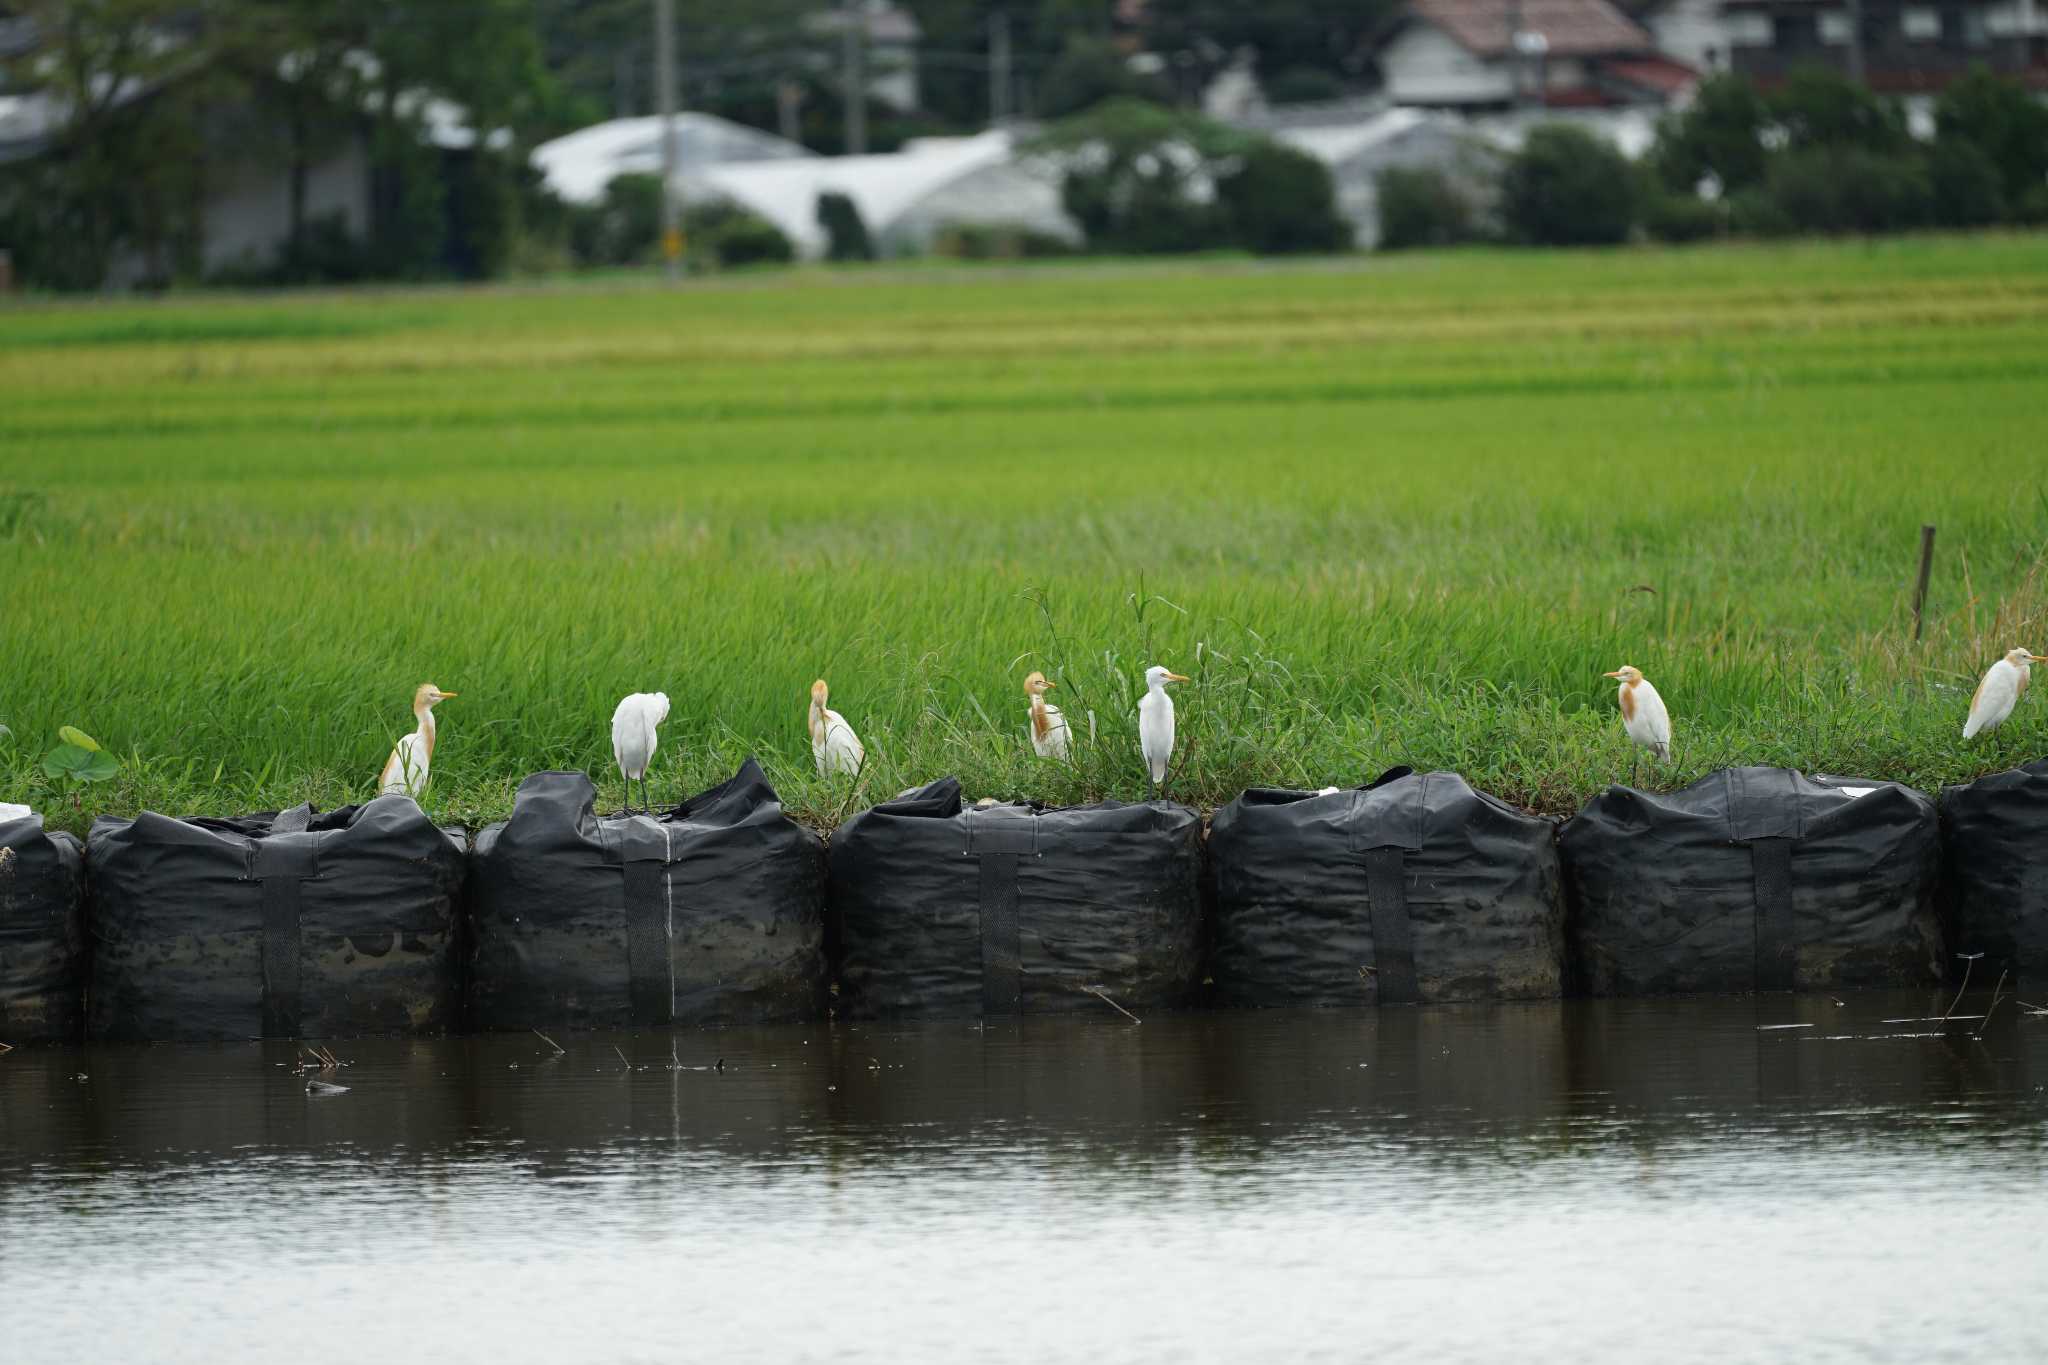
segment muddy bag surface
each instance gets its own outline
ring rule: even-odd
[[[821,839],[789,818],[757,763],[750,759],[731,780],[674,808],[646,816],[598,817],[595,787],[582,772],[535,773],[520,786],[511,820],[485,829],[474,850],[472,901],[476,946],[472,983],[473,1022],[485,1030],[761,1022],[817,1017],[823,1011],[824,855]]]
[[[1972,971],[1978,977],[2010,970],[2024,989],[2034,990],[2048,983],[2048,758],[2008,771],[1989,775],[1973,783],[1945,788],[1941,801],[1945,869],[1944,884],[1955,953],[1984,953]]]
[[[85,951],[82,860],[80,843],[69,834],[46,832],[39,814],[0,822],[0,1044],[68,1040],[79,1037],[83,1026]]]
[[[1108,1008],[1085,987],[1095,987],[1129,1009],[1185,1004],[1201,979],[1200,817],[1188,808],[1163,802],[1046,809],[1022,805],[963,807],[958,780],[946,778],[860,813],[841,826],[831,840],[832,902],[843,957],[840,978],[846,1009],[857,1015],[966,1016]]]
[[[456,940],[464,864],[463,831],[438,829],[409,797],[392,795],[322,814],[305,805],[285,812],[224,819],[176,819],[148,812],[131,821],[101,817],[88,837],[93,944],[89,1023],[93,1036],[126,1039],[276,1038],[439,1033],[459,1024]]]
[[[1224,1003],[1259,1006],[1399,1003],[1556,997],[1562,993],[1564,962],[1562,894],[1553,825],[1478,792],[1453,772],[1418,774],[1401,767],[1365,787],[1326,794],[1252,788],[1215,814],[1208,845],[1217,891],[1213,978]]]
[[[1781,769],[1750,766],[1716,773],[1676,792],[1659,795],[1611,786],[1560,830],[1560,845],[1572,905],[1568,931],[1581,987],[1596,995],[1928,986],[1942,979],[1941,935],[1934,897],[1939,847],[1935,806],[1925,795],[1896,783],[1804,775]]]

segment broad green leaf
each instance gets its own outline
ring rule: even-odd
[[[60,727],[58,732],[61,740],[68,744],[90,752],[98,752],[101,747],[96,740],[75,727],[67,725]]]
[[[65,743],[51,750],[43,761],[44,774],[54,779],[85,783],[107,780],[118,773],[118,764],[113,756],[102,751],[88,750],[72,743]]]

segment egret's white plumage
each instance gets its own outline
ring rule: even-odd
[[[613,715],[611,734],[615,760],[627,784],[628,800],[632,781],[642,783],[643,809],[648,809],[646,775],[657,746],[657,729],[669,714],[670,702],[664,693],[631,693],[619,703]]]
[[[431,760],[436,740],[436,728],[433,712],[434,705],[459,694],[442,691],[432,683],[425,683],[416,690],[412,708],[418,723],[415,731],[399,738],[378,779],[380,794],[408,795],[418,800],[427,788]]]
[[[1058,685],[1046,679],[1042,673],[1034,671],[1025,679],[1031,740],[1035,753],[1040,757],[1063,759],[1069,756],[1069,730],[1060,709],[1044,701],[1045,691]]]
[[[1161,666],[1152,666],[1146,670],[1147,693],[1139,700],[1139,731],[1141,750],[1147,769],[1149,782],[1156,788],[1165,782],[1175,743],[1175,705],[1165,689],[1168,683],[1189,681],[1186,677],[1173,673]]]
[[[2048,663],[2048,657],[2033,654],[2025,648],[2015,648],[1990,666],[1973,697],[1963,733],[1966,740],[1998,728],[2009,716],[2030,683],[2030,663]]]
[[[820,778],[837,773],[851,776],[859,772],[864,763],[865,753],[861,742],[844,717],[827,707],[828,689],[825,680],[819,679],[812,685],[808,721],[814,756]]]
[[[1652,751],[1659,761],[1670,762],[1671,725],[1668,712],[1659,694],[1638,669],[1626,665],[1603,676],[1619,680],[1618,697],[1625,733],[1637,744]]]
[[[20,804],[0,802],[0,822],[6,822],[33,818],[34,812],[30,806]]]

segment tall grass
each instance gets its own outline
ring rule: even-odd
[[[617,801],[605,722],[624,691],[661,687],[675,702],[653,778],[672,795],[710,783],[756,752],[792,806],[821,821],[866,798],[957,771],[974,793],[1068,801],[1143,793],[1132,707],[1147,663],[1187,672],[1175,796],[1213,805],[1249,784],[1355,782],[1394,762],[1456,768],[1511,800],[1561,813],[1631,766],[1601,671],[1634,662],[1665,692],[1678,732],[1670,785],[1730,762],[1772,762],[1938,785],[2048,749],[2048,716],[2032,698],[1992,742],[1963,746],[1960,721],[1978,671],[2013,643],[2048,646],[2048,468],[2037,435],[2048,370],[2048,239],[1983,237],[1891,244],[1557,255],[1453,255],[1350,267],[923,272],[708,288],[389,293],[0,311],[0,722],[0,799],[33,799],[78,825],[95,810],[219,811],[363,797],[422,679],[449,687],[431,805],[454,820],[499,816],[526,771],[587,766]],[[37,765],[60,723],[81,724],[126,757],[123,777],[68,804],[44,786]],[[869,744],[862,791],[812,775],[802,714],[817,675]],[[1030,756],[1021,677],[1046,670],[1083,743],[1067,766]],[[1922,521],[1941,526],[1926,639],[1912,643],[1908,595]]]

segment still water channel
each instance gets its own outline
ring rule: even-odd
[[[288,1045],[22,1048],[0,1058],[0,1355],[10,1365],[91,1361],[999,1361],[1716,1360],[2041,1361],[2048,1355],[2048,1021],[2005,1001],[1977,1037],[1982,997],[1936,1023],[1947,997],[1904,994],[1157,1016],[1134,1026],[1113,1013],[1016,1021],[562,1036],[562,1055],[535,1035],[335,1045],[341,1065],[310,1091]]]

